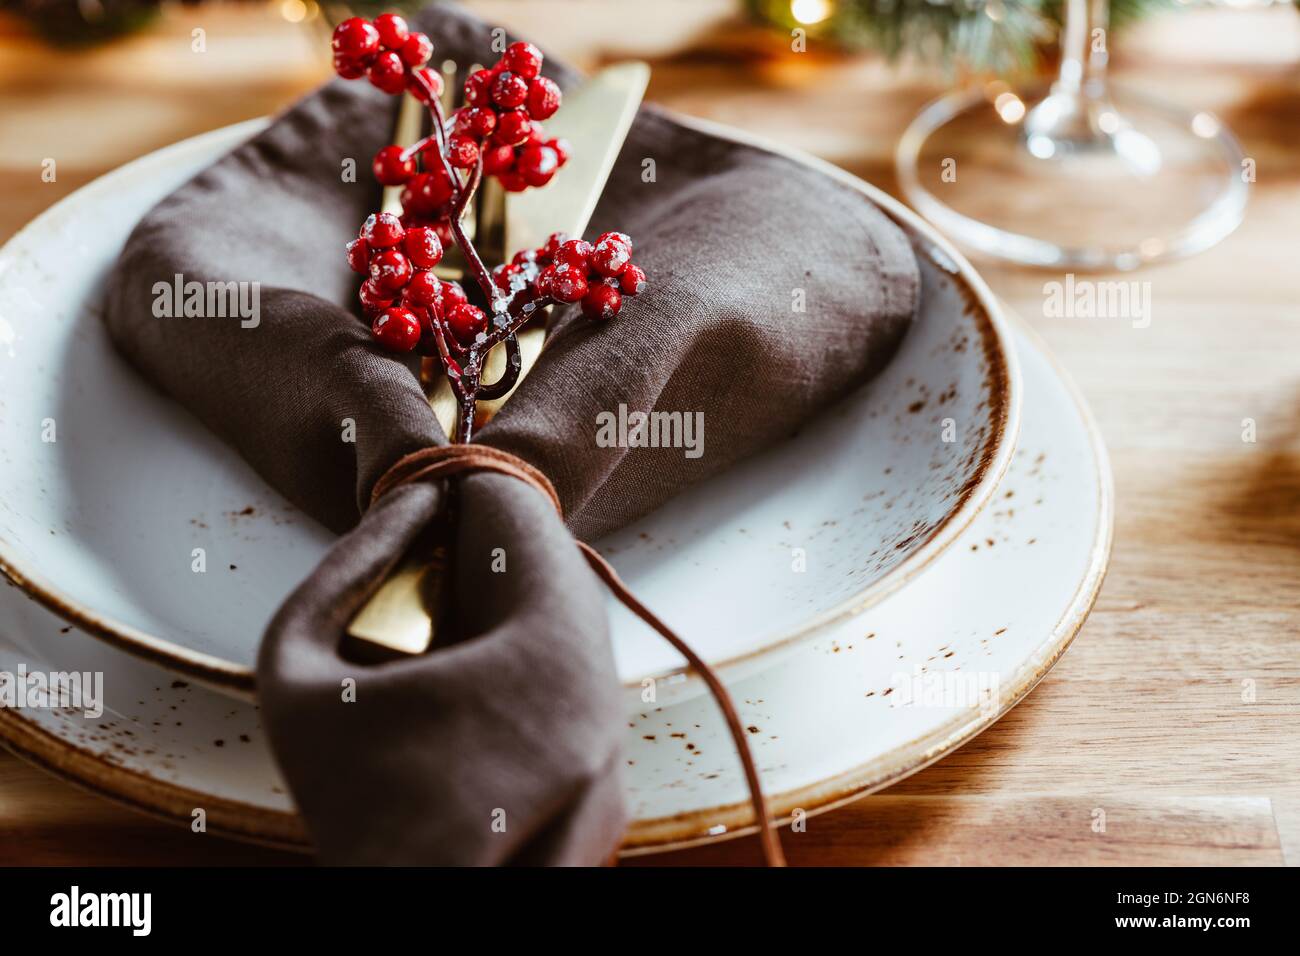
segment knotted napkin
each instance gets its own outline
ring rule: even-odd
[[[650,286],[609,323],[591,324],[572,306],[553,314],[543,355],[506,406],[475,438],[529,462],[552,482],[566,519],[533,487],[505,474],[460,474],[451,567],[456,639],[424,655],[369,666],[348,661],[338,650],[346,624],[440,510],[441,482],[407,482],[370,502],[375,482],[406,455],[447,443],[419,384],[416,366],[378,348],[356,309],[356,278],[344,264],[343,247],[381,200],[377,184],[340,175],[350,159],[361,171],[392,135],[398,103],[362,82],[334,80],[156,206],[134,230],[109,281],[104,322],[125,360],[231,444],[281,493],[341,536],[315,571],[286,600],[264,635],[256,676],[264,720],[276,757],[323,861],[336,863],[597,864],[610,858],[626,825],[619,744],[626,726],[600,584],[575,546],[642,516],[681,490],[774,443],[884,367],[917,310],[920,277],[904,234],[859,193],[795,161],[687,127],[649,105],[639,112],[589,229],[589,237],[614,228],[632,235]],[[704,414],[704,454],[688,458],[681,448],[613,447],[596,439],[601,416],[621,408]],[[158,318],[153,287],[178,275],[188,282],[260,282],[260,317],[256,325],[233,318]],[[493,63],[492,28],[455,9],[435,5],[414,20],[435,41],[437,59]],[[548,58],[543,72],[569,88],[581,78]]]

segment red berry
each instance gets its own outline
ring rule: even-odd
[[[542,120],[546,119],[553,115],[561,105],[562,95],[559,87],[551,79],[544,77],[538,77],[533,79],[529,87],[527,102],[528,111],[533,119]]]
[[[346,255],[349,268],[358,273],[364,273],[368,272],[369,249],[365,239],[358,238],[349,242],[346,247]]]
[[[416,165],[413,157],[404,157],[402,147],[395,145],[390,145],[383,148],[376,154],[372,163],[372,168],[375,178],[383,185],[388,186],[403,185],[415,175]]]
[[[427,67],[419,67],[410,71],[407,77],[407,89],[416,100],[427,105],[430,101],[430,89],[434,98],[440,97],[444,88],[444,83],[440,74]]]
[[[395,296],[410,279],[412,274],[411,262],[404,253],[395,249],[385,249],[371,257],[369,265],[369,274],[380,289],[385,291]]]
[[[522,266],[531,263],[536,263],[538,259],[538,251],[530,249],[524,249],[515,253],[511,260],[513,264]]]
[[[366,65],[361,61],[337,54],[335,54],[333,62],[335,72],[342,78],[350,80],[358,79],[366,74]]]
[[[374,320],[372,326],[373,334],[385,348],[395,352],[411,352],[419,342],[421,332],[419,320],[411,310],[401,307],[391,307],[380,313]]]
[[[477,336],[486,329],[487,323],[486,315],[481,308],[468,304],[458,304],[448,311],[446,321],[449,329],[456,340],[465,346],[471,345]]]
[[[480,151],[477,142],[471,137],[458,133],[453,133],[448,139],[448,158],[452,166],[461,169],[468,169],[474,166],[478,160]]]
[[[466,80],[464,85],[465,103],[471,107],[480,106],[487,106],[491,103],[490,89],[496,75],[491,71],[485,69],[474,72]]]
[[[335,28],[332,38],[332,48],[335,54],[345,57],[352,61],[363,62],[380,50],[380,34],[374,25],[360,17],[352,17],[342,22]]]
[[[631,255],[628,247],[622,243],[612,238],[605,238],[597,242],[592,251],[590,261],[592,269],[604,277],[618,277],[630,262]]]
[[[553,282],[558,270],[556,266],[552,265],[548,265],[539,272],[535,283],[538,295],[545,297],[549,297],[553,296]]]
[[[407,231],[404,240],[404,248],[407,256],[415,266],[421,269],[431,269],[441,261],[443,254],[443,247],[435,229],[428,227],[417,227]]]
[[[486,145],[482,152],[484,173],[488,175],[499,175],[512,169],[515,162],[515,155],[512,147],[503,145],[498,146]]]
[[[513,110],[523,105],[529,95],[529,84],[526,79],[506,70],[497,75],[491,86],[491,99],[498,106],[504,109]]]
[[[401,46],[399,53],[402,60],[408,67],[413,68],[423,67],[430,60],[434,48],[432,42],[426,34],[416,32],[410,34]]]
[[[432,271],[417,271],[403,290],[403,304],[413,305],[427,309],[434,308],[441,304],[442,298],[442,283]]]
[[[481,140],[492,134],[497,125],[497,114],[488,107],[469,107],[459,111],[456,115],[455,127],[457,131]]]
[[[521,151],[516,164],[516,168],[530,186],[539,187],[546,185],[554,175],[559,166],[555,151],[546,146],[530,145]]]
[[[512,110],[498,114],[495,131],[493,135],[494,142],[512,146],[517,146],[526,142],[531,131],[531,121],[524,110]]]
[[[367,218],[360,231],[360,238],[364,239],[370,247],[376,249],[394,246],[401,242],[405,231],[399,219],[391,213],[382,213],[372,214]]]
[[[539,254],[539,258],[548,262],[553,261],[559,249],[569,238],[567,234],[560,232],[555,232],[550,235],[543,246],[538,250]]]
[[[468,300],[463,288],[455,281],[442,281],[441,286],[441,299],[445,310],[453,309],[459,305],[466,304]]]
[[[417,174],[408,184],[407,189],[403,191],[401,200],[404,209],[419,216],[434,217],[440,209],[451,197],[452,187],[443,170],[435,166],[435,172]]]
[[[569,154],[573,148],[567,139],[548,139],[545,144],[555,151],[556,161],[562,166],[569,161]]]
[[[576,271],[581,272],[585,278],[590,268],[590,258],[593,248],[590,243],[580,239],[571,239],[564,242],[557,250],[554,256],[554,260],[557,265],[569,265]]]
[[[563,302],[576,302],[583,298],[588,292],[588,284],[585,272],[570,265],[562,263],[555,267],[555,272],[549,283],[550,293],[553,297]]]
[[[520,265],[512,262],[499,265],[492,270],[492,277],[497,287],[504,292],[510,292],[516,276],[522,275],[523,270]]]
[[[633,252],[633,246],[631,238],[627,234],[620,232],[613,231],[602,233],[597,239],[597,243],[608,241],[616,242],[624,246],[630,257]]]
[[[543,55],[537,47],[530,43],[521,41],[511,44],[502,56],[501,62],[505,69],[517,74],[526,79],[531,79],[537,76],[543,61]]]
[[[521,174],[515,171],[510,171],[499,174],[497,177],[498,182],[507,192],[520,192],[524,191],[528,188],[528,184]]]
[[[611,319],[617,315],[621,307],[622,298],[617,288],[603,283],[599,283],[590,287],[582,301],[582,313],[590,319]]]
[[[639,266],[629,263],[620,275],[619,288],[624,295],[635,296],[644,290],[647,284],[647,275]]]
[[[409,28],[405,19],[396,14],[386,13],[378,16],[374,19],[373,25],[378,34],[381,46],[389,50],[396,50],[402,47],[410,35]]]
[[[359,291],[359,299],[366,316],[373,319],[380,313],[392,305],[393,295],[379,286],[373,279],[367,279],[362,284]]]
[[[396,52],[385,51],[376,55],[367,72],[370,83],[387,94],[394,95],[403,92],[406,87],[406,67]]]

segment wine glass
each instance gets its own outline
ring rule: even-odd
[[[1106,74],[1108,0],[1066,0],[1059,71],[1048,89],[1017,91],[1001,81],[945,96],[925,107],[904,133],[895,155],[901,187],[913,206],[949,236],[980,254],[1027,265],[1085,270],[1132,269],[1150,262],[1195,253],[1218,243],[1242,221],[1249,181],[1240,147],[1228,129],[1209,112],[1192,113],[1112,87]]]

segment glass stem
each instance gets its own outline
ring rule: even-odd
[[[1060,66],[1052,93],[1073,97],[1087,96],[1096,97],[1104,92],[1108,57],[1108,40],[1109,0],[1065,0],[1065,19],[1061,34]]]

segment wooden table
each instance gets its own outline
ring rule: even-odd
[[[1136,277],[1152,282],[1153,323],[1140,331],[1125,322],[1045,318],[1042,283],[1058,277],[1002,267],[985,269],[991,286],[1043,335],[1086,393],[1111,451],[1117,490],[1116,544],[1109,574],[1094,613],[1063,661],[1024,703],[967,747],[890,790],[811,820],[806,833],[784,835],[791,861],[804,864],[1264,864],[1300,861],[1300,268],[1296,230],[1300,212],[1300,22],[1289,8],[1261,12],[1180,14],[1118,41],[1118,70],[1129,83],[1187,105],[1220,112],[1259,164],[1246,224],[1222,245],[1192,260],[1147,270]],[[307,24],[289,25],[272,6],[239,8],[179,8],[147,33],[118,45],[73,55],[49,52],[0,20],[0,237],[5,237],[46,206],[106,170],[175,140],[280,108],[327,74],[322,35]],[[652,100],[813,150],[892,191],[892,148],[906,123],[943,82],[916,69],[894,69],[874,59],[786,53],[778,37],[767,56],[755,56],[755,33],[734,23],[728,0],[659,0],[652,23],[625,29],[646,4],[536,0],[475,4],[482,12],[584,65],[632,54],[653,61]],[[182,863],[295,861],[276,852],[211,839],[200,858],[187,834],[82,792],[0,752],[0,863]],[[758,859],[753,841],[739,841],[650,861],[747,863]],[[41,160],[58,159],[58,182],[41,183]],[[207,53],[189,51],[193,26],[207,30]],[[1242,441],[1242,421],[1256,421],[1258,441]],[[1091,826],[1097,808],[1107,812],[1104,835]]]

